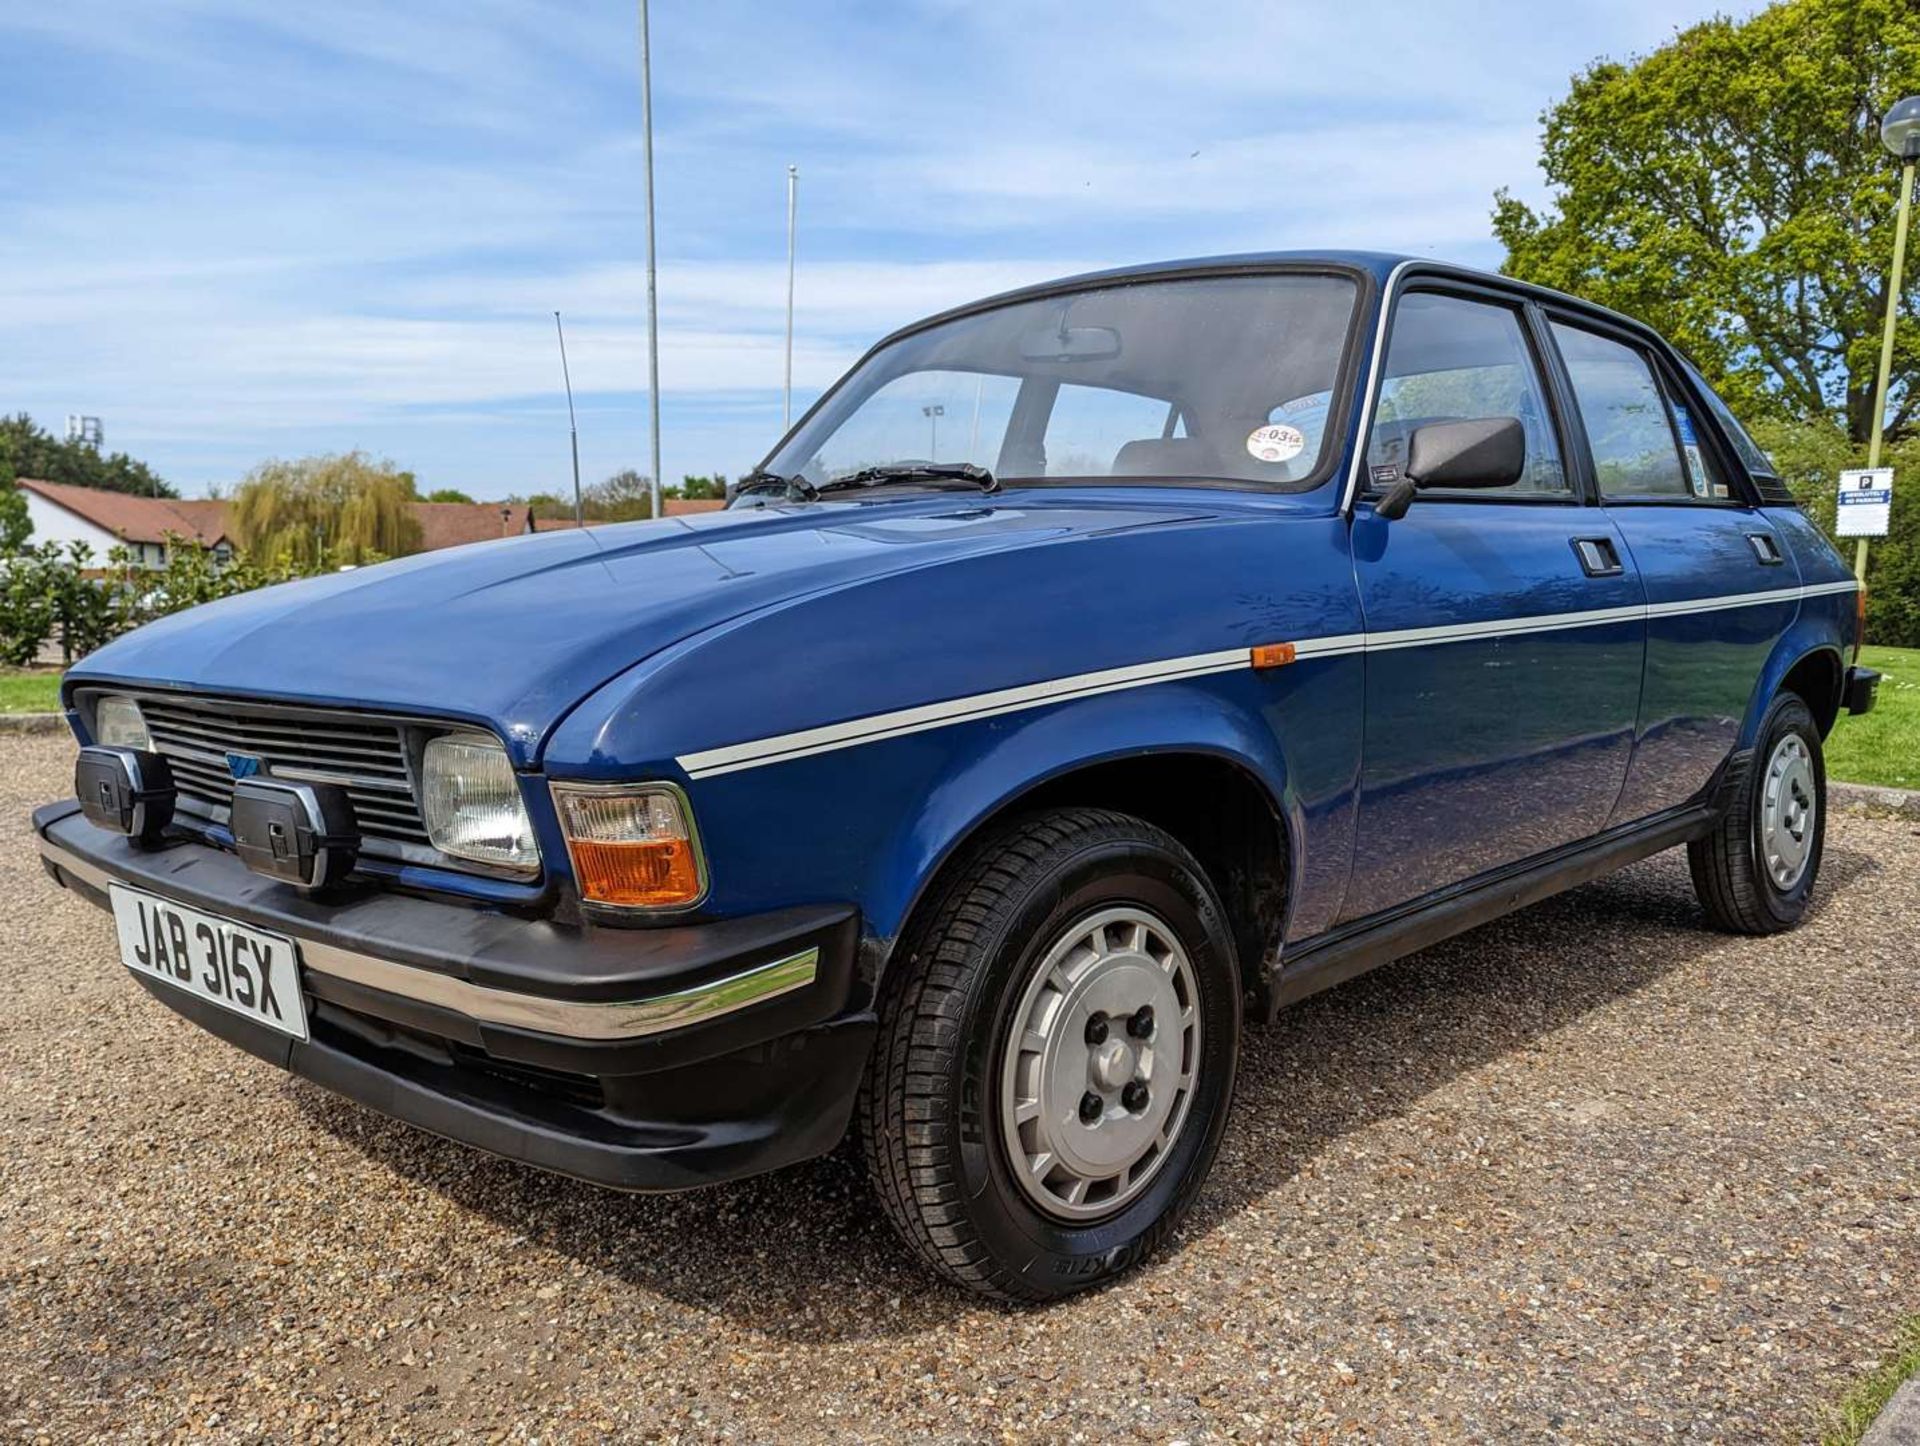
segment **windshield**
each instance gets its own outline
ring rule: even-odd
[[[1232,480],[1297,490],[1315,479],[1329,447],[1330,408],[1358,291],[1350,277],[1315,274],[1279,274],[1136,282],[1003,306],[918,331],[870,356],[766,463],[769,471],[819,485],[867,468],[924,463],[969,463],[988,468],[1003,482],[1116,477]]]

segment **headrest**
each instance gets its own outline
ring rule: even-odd
[[[1218,470],[1211,448],[1200,438],[1177,437],[1133,440],[1124,444],[1116,455],[1110,472],[1115,476],[1160,476],[1179,477],[1212,475]]]

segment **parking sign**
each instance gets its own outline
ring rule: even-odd
[[[1841,472],[1837,497],[1836,534],[1840,536],[1865,537],[1884,537],[1888,533],[1893,480],[1893,468],[1850,470]]]

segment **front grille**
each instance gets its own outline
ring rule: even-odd
[[[230,752],[256,756],[264,762],[264,774],[282,780],[338,784],[349,794],[363,837],[424,846],[430,842],[417,803],[409,755],[406,725],[365,715],[270,708],[221,700],[146,696],[138,700],[155,750],[167,758],[181,796],[221,823],[232,804],[233,780],[227,756]]]

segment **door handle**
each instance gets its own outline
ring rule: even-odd
[[[1582,537],[1569,540],[1583,570],[1590,577],[1620,576],[1623,572],[1623,565],[1612,539],[1607,537]]]
[[[1781,565],[1784,559],[1776,541],[1770,534],[1760,533],[1750,533],[1746,537],[1759,562],[1764,565],[1772,566]]]

